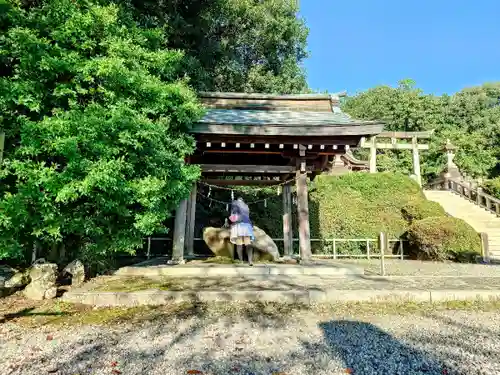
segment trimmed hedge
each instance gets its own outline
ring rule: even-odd
[[[413,199],[403,206],[402,211],[403,216],[410,224],[416,220],[421,220],[425,218],[432,217],[441,217],[446,216],[446,213],[442,206],[438,203],[433,201],[418,199]]]
[[[399,238],[408,230],[409,224],[403,213],[405,209],[411,211],[411,215],[421,218],[439,214],[444,215],[444,210],[440,210],[426,199],[417,183],[409,177],[400,174],[388,173],[351,173],[339,177],[331,176],[318,176],[312,185],[310,195],[311,237],[336,238],[376,238],[381,231],[387,232],[388,238]]]
[[[431,217],[415,221],[410,227],[408,233],[409,243],[419,250],[416,254],[418,259],[425,260],[440,260],[473,261],[481,252],[481,242],[478,233],[468,224],[464,221],[460,219],[452,217]]]

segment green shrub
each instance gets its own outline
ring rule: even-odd
[[[479,235],[473,228],[464,221],[460,219],[451,217],[429,217],[424,219],[414,221],[410,227],[408,233],[408,238],[412,246],[417,249],[416,254],[418,259],[423,260],[437,260],[441,261],[445,260],[472,261],[481,251],[481,244]]]
[[[405,219],[410,223],[416,220],[421,220],[430,217],[441,217],[446,216],[446,213],[442,206],[439,203],[427,200],[417,199],[413,199],[403,206],[402,210],[402,214]]]
[[[402,214],[402,208],[411,200],[426,200],[419,187],[412,179],[402,175],[387,173],[368,174],[364,173],[351,173],[339,177],[329,176],[318,176],[314,182],[310,195],[311,237],[336,238],[376,238],[381,231],[385,231],[390,238],[399,238],[407,229],[408,225]]]
[[[496,177],[496,178],[488,180],[487,181],[483,183],[483,188],[486,193],[491,195],[499,199],[500,199],[500,177]]]
[[[351,173],[340,176],[319,175],[311,185],[309,207],[312,238],[342,238],[375,239],[381,231],[386,232],[390,239],[400,238],[407,230],[409,224],[402,214],[403,207],[411,201],[427,201],[417,183],[408,177],[400,174],[388,173],[378,173],[374,174],[362,173]],[[366,252],[366,242],[337,244],[337,250],[340,253],[361,254]],[[317,247],[313,242],[313,250],[322,251],[320,243]]]

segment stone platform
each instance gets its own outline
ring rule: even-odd
[[[357,276],[364,275],[364,269],[362,266],[345,264],[328,261],[314,260],[306,265],[302,264],[273,264],[275,263],[249,265],[244,263],[240,264],[213,264],[215,263],[190,262],[180,265],[166,265],[166,259],[160,258],[148,261],[132,266],[124,267],[115,272],[115,276],[166,277],[186,277],[190,276],[203,277],[228,277],[251,276],[291,276],[295,275],[336,277]]]
[[[176,302],[271,302],[308,304],[358,302],[435,302],[465,300],[500,300],[500,278],[472,278],[400,277],[348,276],[343,278],[335,277],[298,275],[290,276],[274,276],[205,277],[200,275],[187,277],[157,277],[153,278],[112,276],[96,278],[81,288],[73,289],[64,295],[63,300],[70,302],[88,304],[99,306],[120,306],[161,305]]]

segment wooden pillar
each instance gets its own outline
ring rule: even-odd
[[[4,132],[0,132],[0,163],[2,163],[3,159],[4,150],[5,138],[5,134]]]
[[[371,173],[375,173],[377,172],[376,159],[376,150],[377,152],[376,145],[376,138],[374,135],[370,140],[370,145],[369,164],[369,172]]]
[[[185,242],[186,226],[187,204],[187,199],[182,199],[176,211],[174,226],[173,244],[172,257],[172,262],[182,262],[184,259],[184,252]]]
[[[489,263],[490,262],[489,247],[489,243],[488,234],[484,232],[481,232],[480,234],[481,242],[481,246],[483,262]]]
[[[310,260],[312,256],[311,249],[309,216],[308,203],[307,175],[299,170],[296,173],[297,204],[299,231],[300,256],[302,261],[306,262]]]
[[[187,217],[186,230],[185,253],[186,257],[192,258],[194,255],[194,239],[196,211],[197,195],[197,184],[195,183],[192,188],[191,192],[187,206]]]
[[[283,227],[284,249],[284,257],[291,257],[293,254],[293,243],[292,220],[292,206],[291,185],[287,184],[283,186]]]
[[[418,148],[417,137],[413,137],[412,140],[412,144],[413,164],[414,174],[419,185],[420,186],[422,186],[421,173],[420,163],[419,152]]]

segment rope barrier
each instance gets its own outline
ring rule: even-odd
[[[234,188],[224,186],[208,184],[208,183],[199,180],[198,184],[213,188],[217,188],[222,190],[233,191],[239,191],[243,193],[247,191],[245,190],[239,189],[232,187]],[[285,185],[296,181],[296,180],[304,175],[307,175],[307,173],[301,173],[300,175],[296,177],[282,182],[271,187],[281,187]],[[268,187],[258,187],[251,190],[256,191],[260,191],[270,188]]]
[[[233,202],[226,202],[211,198],[199,192],[197,192],[197,196],[198,195],[204,199],[217,203],[227,206],[231,204]],[[244,202],[248,205],[251,205],[264,202],[265,204],[269,199],[273,199],[271,198],[262,198],[264,199],[254,200],[256,201]]]

